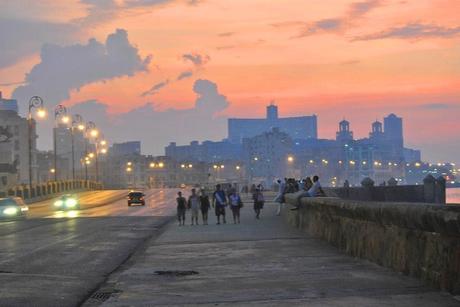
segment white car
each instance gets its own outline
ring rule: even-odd
[[[10,197],[6,198],[0,198],[0,218],[4,219],[8,219],[21,218],[26,217],[29,209],[27,205],[25,204],[23,199],[19,197]]]

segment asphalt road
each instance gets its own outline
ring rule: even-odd
[[[175,190],[152,189],[146,192],[146,206],[127,206],[126,191],[111,191],[83,193],[79,195],[81,210],[63,212],[53,210],[54,199],[31,205],[28,218],[24,220],[0,222],[0,306],[77,306],[82,302],[115,270],[149,239],[160,234],[163,225],[170,221],[175,211]]]

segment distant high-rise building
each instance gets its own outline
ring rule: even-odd
[[[141,142],[139,141],[128,141],[130,142],[118,143],[114,143],[109,153],[114,156],[120,156],[136,154],[140,154],[141,152]]]
[[[402,118],[399,117],[394,114],[391,114],[384,118],[384,132],[385,138],[393,143],[397,146],[401,148],[404,146],[403,137],[403,125]]]
[[[242,144],[235,144],[225,140],[220,142],[205,141],[200,144],[198,141],[193,141],[188,145],[178,146],[175,142],[171,142],[165,149],[165,155],[169,158],[179,161],[215,162],[227,160],[239,160],[241,156]]]
[[[283,132],[287,133],[292,139],[302,139],[317,138],[317,119],[316,115],[295,117],[280,118],[278,115],[278,109],[276,105],[272,104],[267,107],[266,118],[254,119],[248,119],[230,118],[228,121],[228,140],[233,143],[241,143],[244,138],[249,138],[267,132],[271,131],[272,128],[278,128]]]
[[[21,183],[28,183],[29,177],[29,128],[27,119],[19,116],[16,111],[8,110],[0,110],[0,127],[6,130],[10,137],[5,141],[10,144],[5,144],[1,152],[1,156],[2,163],[6,163],[17,168],[18,182]],[[31,150],[32,156],[32,180],[37,183],[37,168],[38,168],[36,160],[36,140],[38,137],[35,130],[36,124],[33,119],[31,132],[32,146]],[[6,136],[2,135],[3,139]]]
[[[16,113],[17,115],[18,111],[18,105],[17,100],[13,99],[6,99],[2,97],[2,93],[0,90],[0,111],[12,111]]]
[[[250,138],[245,138],[243,141],[243,154],[249,177],[253,179],[256,178],[263,178],[271,183],[276,178],[284,176],[287,172],[287,155],[293,151],[293,141],[287,133],[281,132],[278,128],[274,128],[269,132],[265,132],[257,136]]]

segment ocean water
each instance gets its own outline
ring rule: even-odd
[[[446,203],[451,203],[460,204],[460,188],[450,188],[446,189]]]

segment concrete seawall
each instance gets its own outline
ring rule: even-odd
[[[357,201],[334,198],[303,198],[300,209],[292,212],[290,204],[294,204],[296,200],[296,194],[288,194],[286,198],[288,204],[284,210],[284,217],[288,223],[312,235],[323,239],[350,255],[366,259],[399,272],[419,278],[437,288],[456,294],[460,294],[460,206],[450,206],[431,204],[407,203],[372,202]]]

